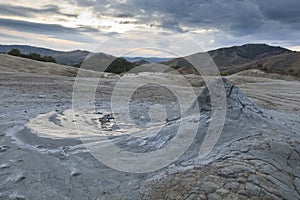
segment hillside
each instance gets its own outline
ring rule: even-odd
[[[300,54],[281,47],[275,47],[264,44],[247,44],[242,46],[236,46],[209,51],[207,52],[211,57],[223,75],[228,75],[240,72],[240,71],[250,69],[260,69],[266,72],[275,73],[286,74],[288,75],[299,76],[300,65],[297,63],[300,63]],[[181,73],[186,74],[197,74],[196,70],[192,66],[185,58],[177,58],[167,62],[163,63],[175,69]],[[204,53],[201,52],[190,56],[200,55]]]
[[[22,54],[37,53],[43,56],[52,56],[57,62],[57,63],[66,65],[71,66],[75,65],[83,61],[84,60],[86,56],[90,54],[88,51],[76,50],[68,52],[62,51],[57,51],[49,49],[24,45],[0,45],[0,52],[5,53],[9,52],[10,50],[15,48],[20,50]]]
[[[124,57],[127,61],[132,62],[136,62],[145,61],[149,63],[147,64],[151,63],[155,63],[166,62],[171,60],[175,58],[167,58],[151,57]]]
[[[218,49],[207,52],[211,57],[218,67],[222,75],[229,75],[241,72],[241,71],[251,69],[258,69],[268,73],[276,73],[280,75],[291,75],[296,77],[300,77],[300,53],[291,51],[281,47],[276,47],[263,44],[248,44],[244,45]],[[83,62],[86,57],[90,56],[87,62],[84,63],[84,68],[96,71],[102,71],[120,74],[128,71],[132,69],[136,66],[143,66],[137,70],[153,71],[150,63],[159,60],[164,60],[159,64],[163,64],[175,69],[180,73],[185,74],[198,74],[198,73],[185,58],[178,58],[167,61],[164,59],[152,58],[155,60],[143,60],[143,57],[129,58],[118,58],[114,56],[102,53],[95,53],[93,54],[87,51],[76,50],[74,51],[66,52],[36,47],[20,45],[0,45],[0,52],[8,52],[13,48],[17,48],[21,50],[21,52],[26,54],[35,52],[44,55],[54,57],[58,63],[71,66],[77,65]],[[201,55],[205,53],[201,52],[189,56]]]
[[[76,50],[68,52],[58,51],[53,50],[44,48],[28,46],[20,45],[0,45],[0,52],[5,53],[9,52],[12,49],[19,49],[22,54],[37,53],[43,56],[52,56],[57,62],[59,64],[70,66],[76,66],[80,67],[80,64],[89,56],[89,60],[86,62],[84,67],[91,70],[104,72],[109,72],[119,74],[128,71],[135,66],[140,63],[132,63],[123,58],[118,58],[108,54],[101,53],[97,53],[93,54],[87,51]],[[76,71],[79,69],[73,69],[70,71]],[[104,69],[105,66],[108,69]],[[18,58],[15,59],[19,60]]]
[[[292,52],[286,54],[278,55],[260,59],[254,61],[231,69],[226,70],[224,73],[229,74],[234,74],[244,70],[251,69],[259,69],[265,72],[270,73],[276,73],[282,75],[289,75],[293,76],[300,77],[300,53],[296,52]]]
[[[78,64],[84,61],[85,58],[90,54],[92,54],[92,52],[80,50],[68,51],[58,51],[50,49],[38,47],[23,45],[0,45],[0,52],[2,53],[6,53],[10,51],[12,49],[19,49],[23,54],[36,53],[40,54],[43,56],[51,56],[55,58],[57,62],[57,63],[66,65],[71,66],[77,65]],[[137,64],[141,63],[143,64],[150,63],[154,63],[165,62],[171,60],[171,58],[146,57],[124,57],[125,60],[131,63],[135,63]]]
[[[31,59],[22,58],[14,56],[6,55],[0,55],[0,69],[3,73],[4,71],[9,72],[17,72],[34,73],[42,75],[55,75],[64,76],[75,77],[77,73],[78,69],[79,68],[71,67],[67,66],[53,63],[49,63],[31,60]],[[90,71],[85,71],[87,72],[87,76],[92,76],[94,72]]]
[[[237,66],[254,61],[259,59],[277,55],[293,52],[289,50],[281,47],[275,47],[264,44],[245,44],[247,45],[239,46],[235,46],[227,48],[223,48],[215,50],[209,51],[208,53],[212,58],[218,67],[222,69],[227,69],[232,67],[233,66]]]
[[[137,65],[134,63],[128,62],[126,59],[122,58],[118,58],[108,54],[100,53],[96,53],[94,54],[90,54],[84,62],[82,63],[81,68],[97,71],[103,72],[107,72],[111,73],[120,74],[128,71],[135,67]]]

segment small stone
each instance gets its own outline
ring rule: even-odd
[[[217,188],[218,190],[218,186],[215,184],[211,182],[206,182],[201,185],[201,190],[207,191],[205,192],[207,193],[212,193],[216,191]]]
[[[46,98],[48,96],[44,95],[38,95],[38,98]]]
[[[5,152],[11,147],[4,145],[2,146],[0,146],[0,152]]]
[[[295,178],[294,183],[295,188],[298,192],[299,194],[300,192],[300,179],[299,178]]]
[[[293,151],[290,156],[289,159],[292,160],[300,160],[300,158],[297,152],[295,151]]]
[[[289,155],[291,151],[291,149],[289,145],[285,143],[281,142],[275,142],[270,144],[270,148],[271,152],[275,155],[280,155],[284,158],[288,158]]]
[[[14,182],[19,183],[26,179],[26,177],[25,176],[21,176]]]
[[[252,174],[250,176],[249,174],[248,180],[249,182],[258,183],[259,183],[258,177],[256,175]]]
[[[252,183],[247,183],[245,186],[245,188],[246,192],[252,196],[258,196],[260,192],[260,188]]]
[[[119,126],[118,126],[115,124],[114,123],[111,127],[112,131],[114,131],[120,129]]]
[[[79,172],[72,172],[71,175],[75,177],[80,176],[82,174]]]
[[[210,193],[212,194],[208,194],[207,196],[209,200],[219,200],[222,198],[220,196],[215,193]]]
[[[231,181],[233,182],[227,182],[224,186],[224,188],[229,190],[236,191],[239,189],[239,183],[237,182]]]
[[[10,168],[10,165],[6,163],[1,165],[0,164],[0,169],[5,169]]]
[[[26,199],[24,195],[19,194],[18,192],[14,191],[13,193],[9,195],[9,199],[16,200],[25,200]]]

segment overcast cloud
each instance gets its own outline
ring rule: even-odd
[[[300,40],[298,35],[300,28],[300,0],[287,0],[283,1],[275,0],[184,0],[119,0],[115,1],[95,0],[69,0],[59,4],[60,1],[50,1],[47,3],[36,5],[32,3],[26,3],[26,1],[18,0],[19,4],[10,3],[1,5],[0,10],[0,25],[3,41],[9,41],[8,32],[12,30],[18,32],[28,32],[32,34],[40,34],[46,37],[56,38],[67,41],[73,41],[81,43],[86,47],[94,48],[95,43],[101,43],[110,36],[119,33],[123,33],[129,30],[146,30],[163,35],[166,32],[159,33],[161,28],[169,29],[181,34],[186,34],[199,41],[205,49],[209,49],[224,46],[248,43],[266,43],[283,46],[294,49],[299,49],[300,45]],[[62,44],[62,48],[69,48]],[[151,40],[151,35],[146,36]],[[18,37],[17,34],[11,37]],[[122,47],[121,43],[118,48]],[[140,39],[136,37],[132,39]]]

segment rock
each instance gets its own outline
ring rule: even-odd
[[[0,146],[0,154],[2,152],[6,152],[10,147],[5,145],[1,145],[3,146]]]
[[[75,171],[71,173],[71,177],[72,176],[76,177],[81,175],[81,173],[77,171]]]
[[[275,142],[270,144],[270,150],[273,154],[282,156],[283,158],[287,159],[290,153],[291,153],[291,149],[289,145],[285,143],[281,142]]]
[[[25,196],[23,195],[18,194],[17,192],[13,192],[10,196],[9,194],[9,198],[12,200],[26,200]]]
[[[1,169],[6,169],[10,168],[10,165],[7,163],[0,165],[0,169],[3,170]]]
[[[230,190],[237,191],[239,188],[239,183],[235,181],[233,181],[225,183],[224,188]]]
[[[21,176],[14,182],[19,183],[26,179],[26,177],[25,176]]]
[[[298,155],[297,151],[293,151],[290,155],[289,159],[292,160],[300,160],[299,153]]]
[[[206,182],[202,184],[201,187],[206,193],[213,193],[217,190],[219,186],[211,182]]]
[[[260,192],[260,188],[252,183],[247,183],[245,186],[246,193],[251,195],[248,196],[258,196]]]
[[[154,186],[149,183],[150,191],[148,196],[157,198],[164,197],[168,193],[172,192],[174,196],[190,195],[205,192],[207,199],[247,199],[251,198],[258,199],[300,199],[300,195],[299,191],[300,187],[300,163],[299,156],[300,150],[297,137],[293,136],[295,132],[289,132],[286,128],[272,120],[267,116],[244,95],[240,89],[232,84],[227,80],[223,78],[227,101],[227,114],[225,124],[221,134],[215,147],[206,158],[196,162],[198,154],[188,154],[189,150],[181,158],[185,164],[186,169],[179,168],[176,176],[162,173],[161,178]],[[203,122],[199,126],[199,130],[204,129],[207,119],[209,119],[212,111],[208,88],[206,87],[188,111],[185,116],[195,114],[197,105],[204,116],[210,116],[204,120],[200,118]],[[193,190],[178,191],[171,188],[179,185],[188,188],[193,188]],[[201,145],[202,140],[198,139],[190,148],[190,152],[195,151],[196,147]],[[153,195],[158,191],[154,188],[159,188],[159,195]],[[186,177],[194,177],[191,181]],[[197,184],[193,183],[195,178]],[[292,177],[296,177],[294,181]]]
[[[46,95],[38,95],[38,98],[46,98],[48,96]]]
[[[300,178],[295,178],[294,183],[295,188],[299,194],[300,192]]]
[[[219,200],[222,198],[220,196],[215,193],[211,193],[207,195],[208,199],[209,200]]]
[[[226,95],[227,107],[227,109],[232,110],[238,110],[241,112],[252,112],[262,114],[262,111],[251,102],[243,93],[240,89],[228,81],[228,79],[224,78],[223,79],[224,87]],[[197,99],[192,106],[187,112],[187,114],[190,114],[194,112],[198,112],[197,105],[199,106],[199,111],[202,112],[210,112],[212,111],[211,104],[211,98],[208,87],[205,87],[205,88],[201,94],[199,95]],[[219,86],[219,81],[217,80],[211,82],[212,88],[217,87],[221,87],[223,86]],[[213,100],[217,102],[218,102],[218,99]],[[218,98],[222,98],[224,97],[220,97]],[[222,109],[224,108],[219,108]]]
[[[252,174],[250,176],[249,174],[248,181],[256,184],[259,184],[259,181],[256,175]]]

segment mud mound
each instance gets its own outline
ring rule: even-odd
[[[300,161],[299,157],[300,153],[299,148],[300,140],[299,136],[295,137],[295,132],[279,124],[271,118],[263,115],[261,110],[254,105],[241,91],[239,88],[233,85],[227,80],[223,78],[226,93],[227,103],[227,114],[225,124],[218,142],[213,149],[205,159],[197,159],[197,148],[202,142],[201,137],[195,138],[195,142],[182,158],[175,165],[175,172],[164,171],[155,183],[149,183],[145,186],[146,190],[144,199],[250,199],[300,199],[300,171],[299,167]],[[208,88],[206,87],[193,106],[199,105],[200,112],[211,114],[211,101]],[[206,125],[200,122],[199,133],[204,132]]]
[[[248,112],[250,111],[256,113],[262,113],[262,111],[249,100],[239,88],[231,83],[228,79],[224,78],[222,78],[224,85],[220,84],[220,81],[213,81],[208,84],[210,84],[210,88],[213,89],[213,90],[217,87],[224,87],[225,95],[216,96],[217,98],[213,100],[217,103],[214,105],[218,108],[215,109],[222,109],[222,105],[219,104],[219,102],[223,102],[221,98],[226,98],[227,109],[230,111],[237,110],[241,112]],[[206,86],[195,102],[193,104],[187,113],[192,114],[200,111],[200,113],[203,112],[211,112],[212,110],[212,101],[209,89],[209,87]],[[218,92],[220,91],[211,91],[214,92]]]

